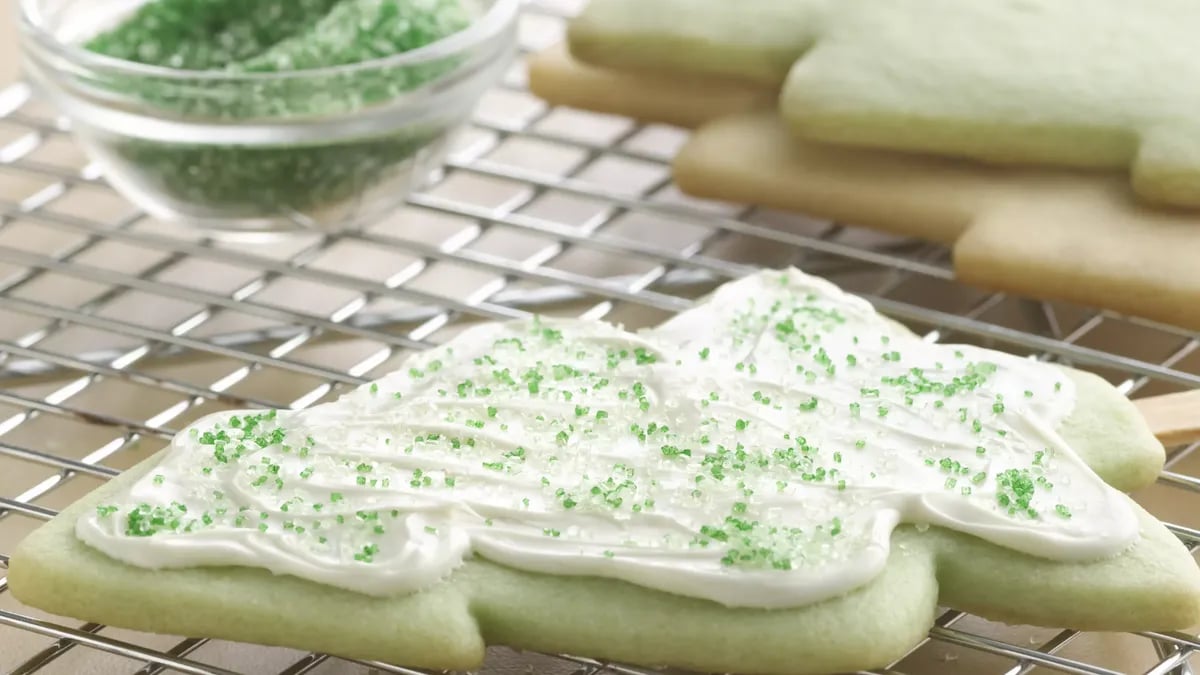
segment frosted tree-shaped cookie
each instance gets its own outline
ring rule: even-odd
[[[1173,535],[1109,484],[1130,488],[1152,481],[1163,454],[1127,400],[1094,376],[981,349],[927,343],[826,282],[790,271],[766,272],[720,287],[707,301],[654,329],[636,333],[598,322],[534,320],[474,327],[448,344],[411,358],[405,368],[329,403],[306,410],[223,413],[205,418],[177,436],[166,453],[106,487],[24,541],[11,562],[10,584],[20,599],[49,611],[148,630],[280,644],[424,666],[471,667],[488,643],[714,671],[827,672],[882,666],[923,636],[940,601],[1004,620],[1105,629],[1163,629],[1185,626],[1200,618],[1200,572]]]

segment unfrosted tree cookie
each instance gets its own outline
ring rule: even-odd
[[[1158,0],[1133,4],[1116,0],[961,2],[954,0],[759,0],[726,4],[717,0],[594,0],[570,29],[571,51],[584,61],[616,68],[700,73],[782,85],[780,112],[798,134],[809,139],[900,150],[925,151],[997,162],[1131,170],[1133,187],[1143,199],[1165,205],[1200,207],[1200,90],[1190,84],[1200,80],[1200,6],[1188,0]]]
[[[696,129],[671,162],[676,186],[691,196],[786,210],[951,245],[956,279],[981,287],[1044,300],[1062,300],[1120,312],[1200,330],[1200,273],[1195,266],[1195,252],[1200,246],[1200,212],[1155,209],[1135,200],[1124,174],[1031,167],[993,166],[967,160],[835,145],[795,139],[774,108],[775,90],[710,78],[644,74],[583,64],[558,46],[529,59],[529,89],[552,103]]]
[[[720,672],[816,673],[884,666],[923,637],[940,602],[1000,620],[1106,630],[1172,629],[1200,620],[1200,571],[1177,539],[1120,492],[1154,480],[1164,453],[1126,398],[1095,376],[979,348],[928,343],[826,282],[792,271],[763,272],[721,287],[707,300],[654,329],[634,333],[600,322],[561,320],[485,324],[408,361],[403,369],[329,403],[302,411],[231,412],[206,417],[179,434],[165,452],[94,493],[24,540],[10,561],[9,585],[20,600],[48,611],[137,629],[291,646],[418,666],[468,668],[479,664],[486,643]]]

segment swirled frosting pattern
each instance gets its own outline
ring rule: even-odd
[[[126,492],[76,523],[79,538],[118,560],[148,568],[224,565],[254,566],[372,595],[408,593],[436,584],[472,555],[531,572],[607,577],[734,606],[772,608],[804,605],[841,594],[872,580],[888,559],[891,532],[900,522],[939,525],[1033,555],[1064,561],[1115,555],[1136,538],[1137,522],[1127,502],[1089,469],[1055,431],[1076,400],[1073,382],[1052,366],[981,349],[926,342],[880,316],[865,302],[795,270],[765,272],[725,285],[705,302],[656,328],[635,334],[597,321],[534,320],[473,327],[446,345],[411,357],[405,368],[331,402],[305,410],[223,413],[202,419],[176,437],[160,463]]]

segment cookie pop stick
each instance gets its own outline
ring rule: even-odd
[[[1166,446],[1180,445],[1200,441],[1200,417],[1197,413],[1200,409],[1200,389],[1140,399],[1134,402],[1147,421],[1153,434]]]

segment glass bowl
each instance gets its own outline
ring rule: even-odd
[[[112,186],[154,217],[225,231],[246,232],[337,230],[356,226],[392,209],[441,164],[449,135],[465,123],[483,93],[500,78],[515,53],[518,0],[461,0],[473,19],[467,28],[422,47],[396,55],[348,65],[281,72],[243,72],[187,70],[148,65],[97,54],[79,45],[131,14],[144,0],[20,0],[22,61],[33,86],[69,120],[72,133]]]

